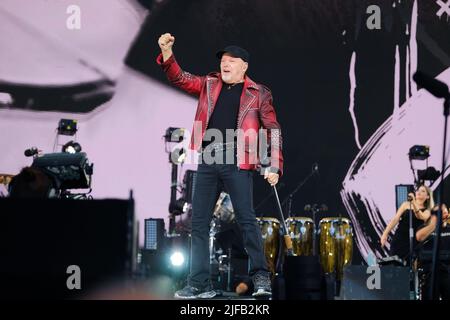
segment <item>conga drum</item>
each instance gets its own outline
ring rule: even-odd
[[[344,267],[351,263],[353,251],[353,234],[350,220],[345,218],[330,217],[321,219],[319,225],[320,262],[325,273],[331,273],[335,272],[337,280],[342,280],[343,272]]]
[[[274,275],[276,271],[276,264],[278,256],[279,242],[280,221],[275,218],[267,217],[256,218],[261,229],[264,251],[269,271]]]
[[[294,254],[298,256],[309,256],[313,255],[313,242],[315,227],[313,220],[307,217],[291,217],[286,220],[286,224],[288,229],[288,233],[292,239],[293,249]]]

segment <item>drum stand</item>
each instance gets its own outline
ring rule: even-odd
[[[410,300],[416,300],[418,296],[416,276],[416,272],[414,271],[413,264],[413,243],[414,239],[413,218],[412,214],[413,211],[412,206],[412,202],[410,202],[409,219],[409,263],[408,261],[410,280]]]
[[[223,274],[226,273],[226,290],[231,292],[232,278],[232,263],[231,248],[228,249],[228,255],[224,254],[222,249],[216,249],[216,235],[220,227],[220,223],[218,218],[214,217],[211,222],[209,236],[209,244],[210,266],[210,274],[213,275],[217,272],[220,279],[224,279]],[[224,284],[222,280],[218,282],[222,285],[221,291]]]
[[[293,197],[302,187],[314,174],[318,173],[318,166],[317,164],[313,164],[312,170],[310,174],[306,176],[304,180],[300,182],[294,190],[289,194],[287,198],[285,198],[280,206],[280,209],[287,201],[287,217],[288,219],[291,215],[291,208]],[[279,198],[277,201],[279,202]]]
[[[326,206],[323,203],[320,207],[316,204],[312,205],[308,205],[306,206],[311,208],[310,209],[306,209],[307,211],[311,211],[312,218],[314,225],[313,237],[312,254],[314,256],[318,255],[317,248],[317,235],[319,231],[318,230],[319,223],[317,223],[316,219],[317,215],[319,212],[323,212],[327,210]]]
[[[316,220],[316,214],[321,210],[314,206],[313,207],[311,211],[312,211],[312,216],[314,228],[313,233],[312,255],[315,256],[317,255],[317,243],[316,245],[317,237],[317,230],[316,225],[317,227]]]
[[[339,258],[335,261],[337,261],[337,265],[334,272],[334,288],[335,290],[333,294],[336,295],[334,296],[339,295],[340,291],[341,291],[342,279],[340,274],[340,270],[338,268],[339,262]],[[345,256],[345,249],[343,250],[344,252],[342,252],[341,247],[338,243],[337,246],[337,257],[342,257],[343,261],[345,259],[344,254]],[[339,230],[342,230],[343,226],[342,218],[342,214],[339,214],[338,222],[338,226]]]
[[[209,236],[209,247],[210,261],[210,265],[217,264],[218,262],[216,257],[215,242],[216,239],[215,236],[216,235],[218,226],[215,218],[213,218],[211,222]]]

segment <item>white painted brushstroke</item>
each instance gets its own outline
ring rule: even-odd
[[[395,113],[395,111],[399,108],[400,82],[400,65],[399,48],[397,44],[396,46],[395,57],[394,78],[394,108],[393,112]]]
[[[417,86],[412,78],[413,74],[417,71],[418,59],[417,36],[416,38],[417,30],[417,21],[418,17],[417,0],[415,0],[413,5],[411,21],[410,41],[409,45],[410,55],[410,67],[409,75],[410,79],[409,80],[411,90],[411,95],[415,95],[417,91]]]
[[[349,77],[350,81],[350,94],[349,99],[350,97],[349,108],[350,116],[351,116],[355,132],[355,141],[358,148],[359,149],[361,149],[361,144],[359,140],[359,130],[354,111],[354,101],[356,85],[355,66],[356,56],[356,52],[353,52],[350,63]]]

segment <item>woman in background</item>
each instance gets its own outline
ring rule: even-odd
[[[387,226],[381,237],[381,244],[383,248],[388,240],[389,233],[398,225],[398,227],[392,239],[390,253],[392,256],[396,255],[403,260],[407,259],[410,253],[409,228],[409,213],[412,209],[412,224],[414,232],[426,221],[431,217],[431,209],[435,206],[431,189],[427,186],[421,185],[414,194],[410,193],[408,196],[408,201],[403,202],[397,211],[397,213]],[[413,242],[414,240],[413,247],[418,243],[414,236]]]

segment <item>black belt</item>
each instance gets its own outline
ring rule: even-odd
[[[211,153],[214,151],[215,153],[224,151],[233,150],[237,147],[236,146],[235,142],[230,142],[226,143],[212,143],[203,148],[202,153]]]

